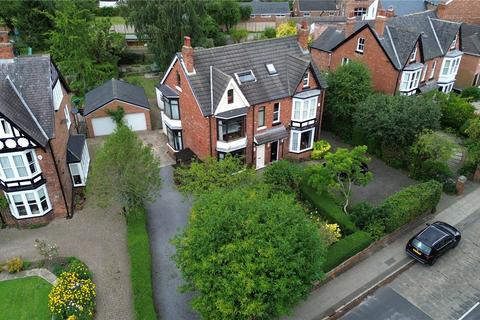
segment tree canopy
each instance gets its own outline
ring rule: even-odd
[[[93,202],[102,207],[110,206],[115,204],[119,204],[128,212],[142,205],[148,201],[152,201],[159,190],[161,182],[160,171],[160,164],[153,154],[151,148],[143,145],[134,132],[129,129],[126,125],[120,125],[112,135],[108,136],[103,146],[97,151],[91,166],[87,186],[87,195]]]
[[[303,209],[294,200],[293,196],[282,194],[270,195],[266,189],[253,190],[236,186],[233,188],[217,188],[201,195],[194,203],[188,225],[174,240],[176,251],[174,259],[186,282],[185,290],[193,291],[192,307],[205,319],[271,319],[287,313],[291,307],[309,292],[312,282],[321,278],[321,268],[325,254],[325,246],[314,224],[308,220]]]
[[[276,37],[284,37],[294,35],[296,35],[297,31],[297,28],[294,20],[280,24],[276,29]]]

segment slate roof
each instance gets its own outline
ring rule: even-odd
[[[398,69],[403,69],[408,61],[417,41],[420,40],[424,59],[430,60],[436,57],[442,56],[447,52],[461,24],[453,22],[436,19],[435,11],[427,11],[421,13],[398,17],[391,18],[387,20],[383,37],[378,36],[374,30],[374,21],[361,21],[356,24],[354,33],[365,27],[370,27],[392,63]],[[344,31],[339,32],[342,34],[333,33],[330,27],[314,41],[312,47],[324,51],[332,51],[346,40],[340,40],[344,35]]]
[[[288,1],[286,2],[269,2],[255,1],[250,2],[240,2],[240,5],[245,7],[248,6],[252,7],[252,15],[277,15],[275,14],[282,15],[286,15],[290,14],[290,10]]]
[[[297,0],[299,4],[299,10],[302,11],[332,11],[337,10],[336,1],[337,0]]]
[[[67,163],[71,163],[80,162],[82,158],[83,149],[85,145],[86,138],[85,135],[81,134],[73,134],[69,136],[69,137],[67,145]]]
[[[462,51],[468,54],[476,55],[480,55],[480,25],[464,24],[461,25],[461,45]]]
[[[160,85],[156,85],[156,86],[165,97],[172,98],[178,98],[179,96],[179,94],[173,89],[169,86],[165,84],[158,84]]]
[[[218,118],[227,119],[236,117],[247,114],[248,110],[248,107],[243,107],[245,108],[238,108],[227,111],[220,113],[216,114],[216,118]]]
[[[87,115],[114,100],[119,100],[139,106],[146,108],[149,108],[148,99],[143,88],[135,85],[133,85],[121,80],[111,79],[106,82],[102,85],[88,92],[85,96],[85,106],[84,115]]]
[[[36,55],[25,57],[16,57],[10,62],[4,62],[0,63],[0,112],[16,125],[39,144],[44,147],[49,139],[53,138],[55,129],[54,120],[54,111],[52,90],[53,80],[59,79],[59,74],[54,68],[49,55]],[[7,79],[7,76],[11,80],[11,84]]]
[[[274,141],[277,141],[288,137],[288,133],[284,125],[280,125],[269,129],[267,129],[255,135],[255,142],[258,146],[259,145]]]
[[[426,2],[423,0],[380,0],[381,7],[385,9],[393,8],[396,16],[402,16],[414,13],[422,12],[427,10]]]
[[[207,49],[195,48],[194,53],[194,65],[196,73],[188,76],[189,82],[205,117],[214,113],[220,99],[224,92],[229,81],[233,79],[243,93],[250,105],[253,105],[290,96],[292,96],[304,73],[309,65],[314,66],[314,76],[322,88],[326,88],[326,83],[319,71],[311,60],[310,54],[301,50],[297,42],[296,36],[248,42]],[[238,84],[234,73],[251,70],[257,81],[243,84]],[[270,63],[274,65],[277,71],[276,75],[269,75],[265,65]],[[181,54],[176,55],[181,59]]]

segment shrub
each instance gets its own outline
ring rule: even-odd
[[[50,292],[48,297],[49,299],[48,305],[51,312],[55,318],[64,319],[73,315],[80,319],[90,320],[94,318],[95,302],[96,293],[95,290],[95,285],[91,279],[81,279],[76,272],[63,272],[57,280],[57,282]]]
[[[472,179],[476,170],[477,166],[477,163],[474,161],[468,160],[463,164],[458,173],[461,175],[463,175],[470,179]]]
[[[445,181],[443,184],[443,191],[448,194],[456,194],[457,190],[456,187],[456,183],[454,179],[450,178],[446,180]]]
[[[76,273],[79,279],[92,279],[92,273],[86,265],[86,264],[79,260],[73,257],[65,269],[66,272],[75,273]]]
[[[415,166],[412,170],[411,176],[415,179],[422,181],[434,180],[443,183],[449,178],[453,176],[453,174],[451,170],[447,164],[443,162],[439,161],[431,160],[428,160],[421,162],[419,166]]]
[[[303,169],[300,165],[294,163],[287,160],[279,160],[266,168],[264,172],[264,180],[271,188],[273,192],[296,193],[297,195],[301,179],[302,179]]]
[[[297,33],[297,29],[295,21],[291,20],[290,21],[280,24],[276,29],[276,37],[284,37],[294,35]]]
[[[19,257],[15,257],[6,262],[7,267],[7,271],[10,273],[15,273],[21,271],[23,266],[23,262],[21,258]]]
[[[424,130],[417,136],[417,140],[411,148],[411,154],[415,157],[415,161],[421,161],[427,159],[437,160],[445,162],[449,160],[452,156],[454,152],[455,145],[450,138],[444,135],[434,131],[430,130]]]
[[[276,36],[276,29],[274,28],[266,28],[263,33],[263,35],[267,38],[275,38]]]
[[[356,205],[350,210],[350,215],[351,219],[355,224],[357,227],[363,230],[370,222],[374,216],[375,214],[375,207],[368,202],[361,202]]]
[[[323,271],[327,272],[331,270],[349,258],[353,256],[357,253],[369,246],[373,241],[369,233],[362,231],[358,231],[342,239],[328,248],[327,254],[327,258],[325,262],[322,267]]]
[[[385,231],[389,233],[415,218],[425,213],[434,211],[440,199],[442,190],[442,184],[436,181],[432,180],[423,183],[405,188],[389,197],[381,204],[380,208],[385,211]]]
[[[383,220],[374,220],[376,221],[372,221],[366,226],[365,231],[368,232],[375,241],[381,238],[386,233],[385,230],[385,224]]]
[[[56,244],[49,244],[44,240],[35,239],[35,247],[39,252],[39,254],[48,260],[52,260],[53,258],[58,256],[58,252],[59,248]]]
[[[462,90],[461,97],[475,101],[476,101],[480,100],[480,88],[476,87],[469,87]]]
[[[439,94],[438,99],[440,103],[442,113],[441,122],[442,127],[450,127],[458,132],[462,125],[473,116],[475,109],[466,99],[461,97],[456,94],[452,93],[448,95]]]
[[[331,146],[327,141],[323,140],[318,140],[320,141],[315,141],[313,146],[313,150],[311,154],[311,158],[316,160],[321,159],[322,159],[327,152],[331,149]]]
[[[319,194],[312,188],[303,182],[300,187],[301,194],[304,199],[310,202],[312,206],[316,208],[322,217],[331,223],[337,223],[344,232],[346,234],[351,234],[357,230],[354,223],[350,220],[348,216],[344,213],[340,207],[327,193],[323,193]]]
[[[235,43],[239,43],[248,37],[248,31],[245,29],[233,29],[231,30],[230,31],[230,35],[232,39]]]

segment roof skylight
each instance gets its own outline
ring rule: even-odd
[[[274,75],[277,74],[277,71],[274,65],[272,64],[267,64],[265,65],[267,69],[267,70],[270,75]]]
[[[249,83],[247,82],[252,82],[256,81],[256,79],[251,69],[247,71],[241,72],[235,74],[237,79],[240,84]]]

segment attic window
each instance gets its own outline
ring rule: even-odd
[[[235,74],[236,77],[239,83],[242,84],[256,81],[256,79],[251,69],[247,71],[241,72]]]
[[[458,35],[456,35],[450,47],[450,49],[455,49],[457,41],[457,39]]]
[[[410,61],[414,61],[416,60],[417,48],[415,48],[410,57]]]
[[[277,71],[274,65],[272,64],[266,64],[266,66],[267,70],[270,75],[274,75],[277,74]]]

